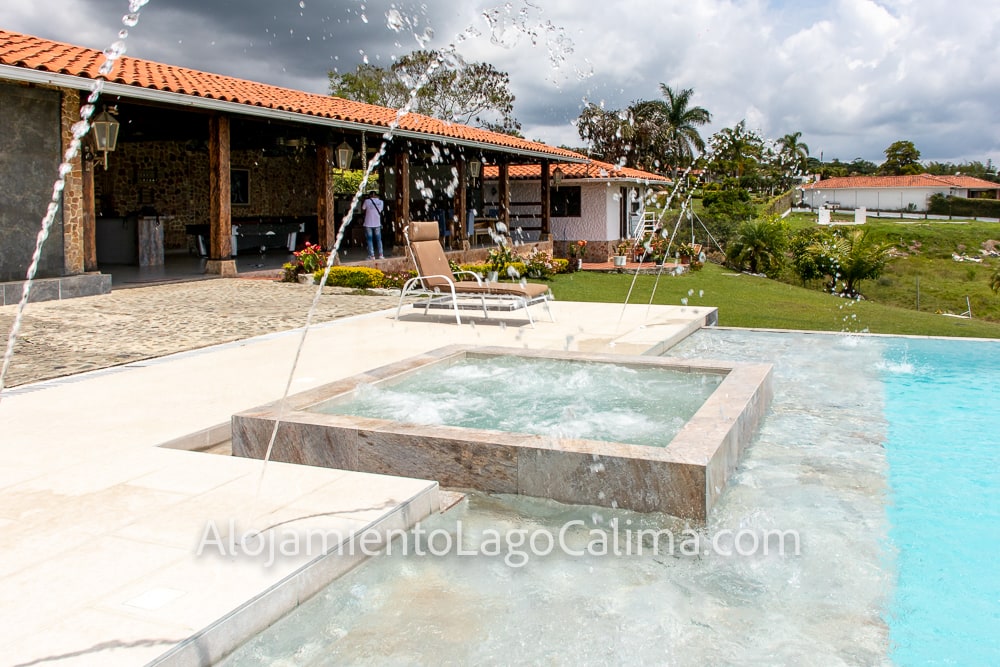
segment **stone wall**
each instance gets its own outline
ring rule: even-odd
[[[209,153],[196,143],[151,141],[120,143],[117,150],[109,157],[109,168],[106,173],[98,166],[94,180],[99,215],[121,217],[136,213],[147,207],[164,217],[166,249],[188,248],[186,224],[209,224]],[[315,216],[317,207],[315,154],[307,152],[278,156],[266,156],[261,151],[235,150],[231,154],[231,168],[249,170],[249,201],[245,204],[232,204],[232,218],[263,216]]]
[[[56,90],[24,85],[0,84],[0,116],[3,120],[3,130],[0,134],[0,181],[3,185],[2,202],[0,206],[0,282],[22,280],[31,261],[41,223],[46,214],[61,158],[60,131],[60,93]],[[58,277],[64,274],[62,210],[56,216],[41,256],[37,276],[42,277]]]
[[[83,203],[83,173],[82,150],[71,160],[72,169],[65,177],[65,186],[63,192],[63,224],[64,268],[66,275],[75,275],[84,272],[84,226]],[[80,120],[80,93],[74,90],[63,90],[62,95],[61,118],[61,146],[64,155],[73,140],[73,125]]]

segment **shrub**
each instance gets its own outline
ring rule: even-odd
[[[376,288],[384,286],[385,274],[380,270],[369,267],[357,267],[333,266],[330,270],[326,285],[353,288]],[[314,273],[317,280],[322,279],[323,268]]]
[[[569,272],[569,260],[562,258],[554,258],[551,260],[554,268],[554,273],[559,274],[564,274]]]
[[[407,280],[416,276],[416,272],[411,270],[409,271],[391,273],[384,273],[382,277],[382,281],[379,287],[390,289],[401,289]]]
[[[770,215],[746,222],[740,225],[736,238],[732,241],[727,249],[727,261],[732,268],[739,270],[748,270],[754,274],[762,273],[772,278],[779,274],[784,260],[784,251],[787,244],[787,228],[781,219],[776,216]]]
[[[297,263],[286,262],[282,267],[283,274],[282,275],[282,282],[297,282],[297,276],[303,272],[301,264]]]

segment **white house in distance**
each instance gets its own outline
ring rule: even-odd
[[[927,211],[930,197],[936,194],[968,198],[1000,198],[1000,184],[968,176],[943,176],[927,174],[896,176],[856,176],[825,179],[800,187],[802,204],[814,209],[825,208],[858,209],[923,212]]]
[[[664,189],[672,183],[668,177],[593,160],[586,164],[553,164],[550,173],[551,231],[554,253],[564,256],[569,242],[587,240],[586,260],[605,261],[608,256],[615,254],[614,249],[620,239],[633,237],[641,227],[648,195]],[[541,201],[540,165],[511,165],[509,169],[511,225],[514,229],[521,227],[525,237],[530,240],[537,238]],[[476,218],[493,218],[498,205],[498,166],[486,166],[483,171],[483,209]]]

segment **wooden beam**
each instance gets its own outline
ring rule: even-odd
[[[230,173],[230,121],[227,116],[215,115],[209,118],[209,186],[210,238],[209,259],[219,261],[230,260],[232,253],[231,198]]]
[[[405,148],[395,155],[396,174],[395,201],[395,213],[393,217],[393,226],[395,242],[395,247],[399,249],[405,247],[405,240],[403,236],[404,227],[410,223],[410,189],[409,166],[409,153]]]
[[[316,167],[317,213],[317,242],[325,250],[329,251],[333,249],[336,239],[335,202],[332,168],[333,150],[331,146],[325,143],[317,146]]]
[[[96,209],[94,173],[95,163],[93,159],[82,159],[82,201],[83,237],[84,271],[98,271],[96,245]]]
[[[458,248],[464,248],[467,240],[467,213],[468,207],[467,188],[468,184],[467,177],[467,162],[463,156],[459,156],[456,161],[456,168],[458,172],[458,181],[457,192],[454,201],[454,207],[458,222],[458,227],[453,238],[453,245]]]
[[[551,209],[550,202],[550,160],[542,160],[541,165],[541,179],[540,183],[541,187],[541,223],[540,240],[546,240],[550,234],[550,213]]]

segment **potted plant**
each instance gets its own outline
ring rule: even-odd
[[[626,266],[628,259],[628,255],[633,245],[631,240],[627,239],[623,239],[617,244],[613,258],[614,267],[621,268]]]
[[[649,242],[649,253],[654,263],[658,265],[662,265],[666,256],[668,240],[659,233],[658,232],[653,234]]]
[[[570,257],[570,270],[578,270],[582,269],[582,259],[586,252],[587,240],[579,240],[569,244],[568,249],[568,253]]]
[[[694,249],[690,244],[684,243],[679,243],[676,248],[676,255],[679,259],[680,264],[685,265],[690,264],[691,259],[694,255]]]

